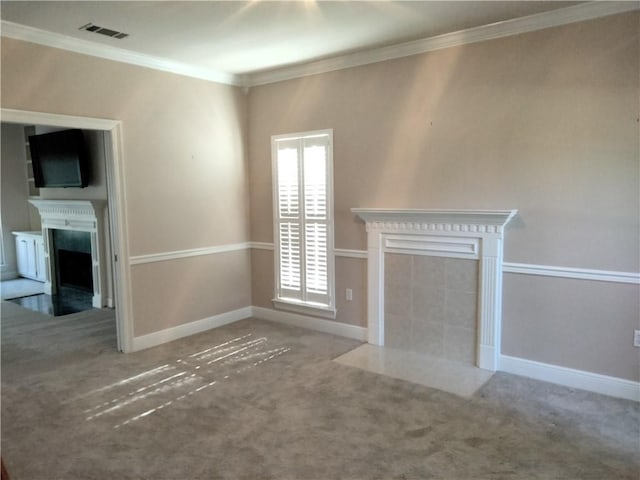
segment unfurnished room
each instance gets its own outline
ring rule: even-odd
[[[637,480],[640,475],[640,2],[592,1],[8,1],[2,0],[0,94],[1,440],[2,479],[246,479]]]

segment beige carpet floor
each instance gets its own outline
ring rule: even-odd
[[[19,306],[2,302],[2,455],[13,480],[42,479],[400,479],[638,479],[640,468],[640,415],[639,404],[497,373],[470,399],[331,361],[360,345],[356,341],[254,319],[246,320],[128,356],[116,352],[113,312],[106,310],[55,318],[24,312]]]

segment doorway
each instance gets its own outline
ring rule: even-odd
[[[108,261],[113,273],[113,289],[116,323],[117,346],[120,351],[127,352],[131,351],[133,332],[129,288],[130,283],[129,276],[124,196],[121,122],[114,120],[52,114],[47,113],[8,109],[2,108],[0,114],[3,122],[24,124],[45,125],[53,127],[74,128],[85,130],[95,130],[104,132],[106,181],[108,204],[108,214],[110,221],[110,249]]]

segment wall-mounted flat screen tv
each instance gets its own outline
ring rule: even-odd
[[[29,136],[29,142],[34,175],[35,186],[39,188],[55,188],[78,187],[83,188],[89,185],[89,162],[87,150],[82,130],[72,129],[37,135]]]

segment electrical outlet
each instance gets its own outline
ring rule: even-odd
[[[352,301],[353,297],[353,294],[352,289],[348,288],[346,290],[346,300],[348,301]]]
[[[635,330],[634,333],[634,347],[640,347],[640,330]]]

